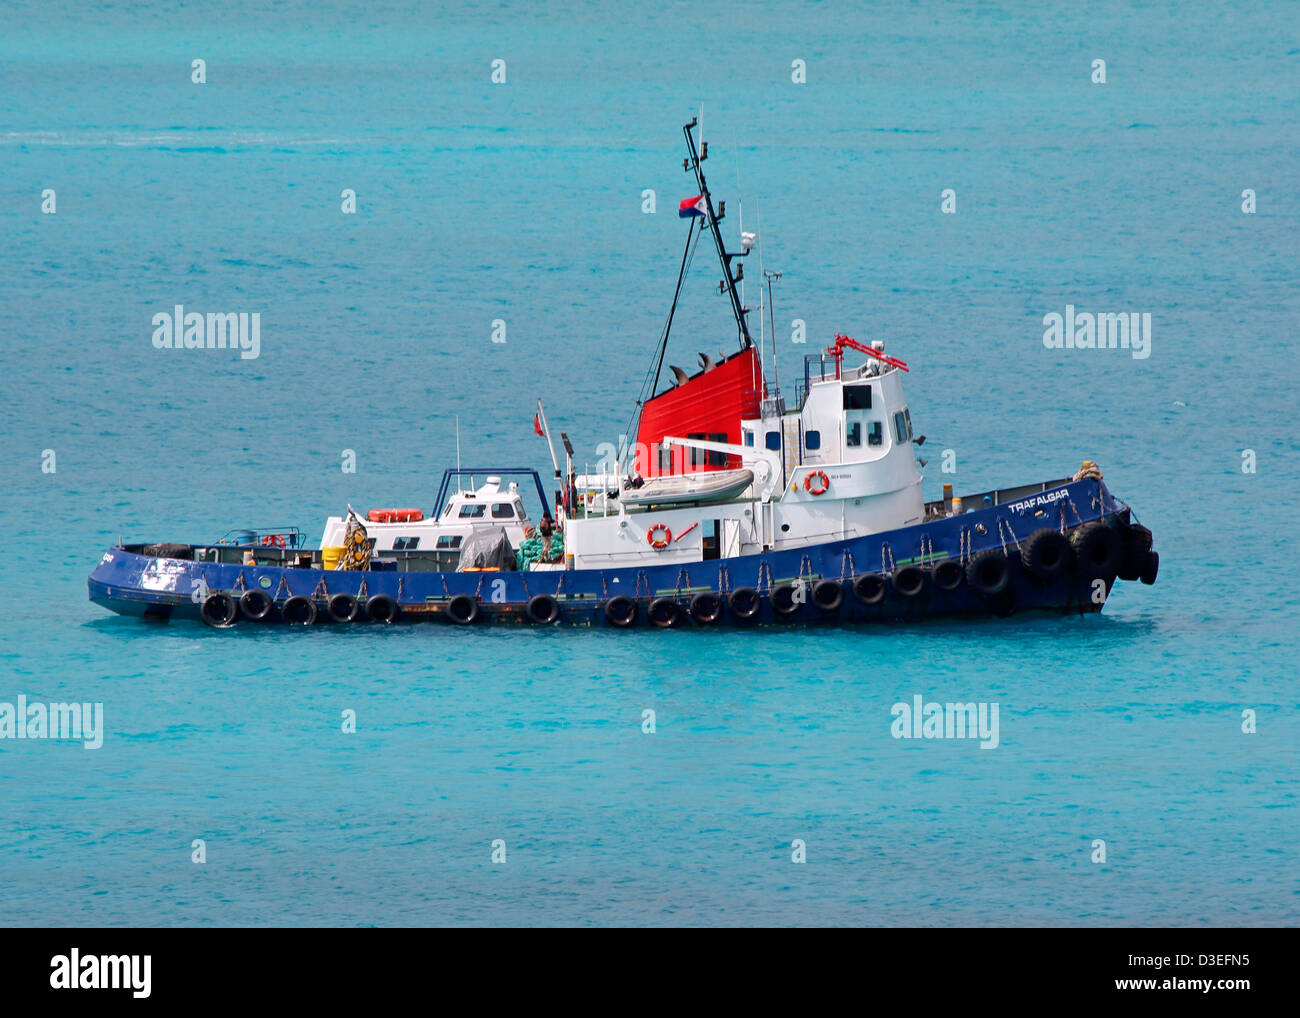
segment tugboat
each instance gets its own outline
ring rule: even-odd
[[[673,304],[637,409],[635,448],[620,449],[613,472],[577,475],[566,436],[566,464],[551,506],[537,472],[527,467],[447,470],[431,509],[354,510],[327,520],[319,547],[308,549],[298,528],[247,529],[210,543],[124,544],[108,549],[88,579],[90,600],[122,615],[200,620],[215,628],[280,622],[299,626],[433,620],[465,626],[490,622],[596,625],[616,628],[909,621],[938,617],[1002,618],[1018,612],[1099,613],[1117,580],[1155,582],[1160,564],[1150,533],[1107,488],[1099,468],[1088,460],[1072,476],[962,495],[924,502],[913,425],[901,382],[911,368],[877,341],[862,343],[839,333],[825,350],[804,358],[803,377],[790,406],[780,394],[773,349],[770,379],[738,286],[754,238],[742,233],[742,251],[728,251],[720,229],[726,205],[714,202],[703,172],[708,143],[696,144],[696,119],[685,125],[685,171],[693,173],[698,195],[680,203],[690,226]],[[713,239],[737,331],[738,350],[714,358],[702,353],[694,375],[669,364],[673,381],[658,391],[674,312],[695,243],[707,232]],[[535,489],[543,516],[534,524],[523,503]],[[459,487],[465,476],[486,478],[482,486]]]

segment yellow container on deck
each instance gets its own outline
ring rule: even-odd
[[[343,546],[335,547],[322,547],[322,562],[324,570],[334,570],[337,566],[345,551]]]

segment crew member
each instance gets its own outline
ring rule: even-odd
[[[539,524],[538,530],[542,540],[542,559],[545,561],[550,561],[551,557],[553,526],[549,513],[545,513],[542,518]]]

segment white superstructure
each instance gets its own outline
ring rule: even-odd
[[[445,507],[428,513],[414,510],[371,510],[363,520],[368,536],[374,539],[374,552],[399,551],[425,551],[456,552],[469,535],[477,530],[504,528],[512,545],[517,548],[531,524],[517,485],[514,481],[503,489],[501,477],[489,476],[483,485],[475,489],[457,491],[451,494]],[[347,518],[333,515],[327,519],[320,547],[337,547],[343,545]],[[399,521],[385,522],[382,516],[395,514],[407,517]]]
[[[883,356],[883,343],[867,349],[849,340],[845,343],[870,355],[861,366],[841,369],[845,344],[837,343],[829,358],[808,358],[800,408],[786,412],[778,399],[763,399],[759,418],[742,421],[743,446],[681,438],[665,438],[664,443],[740,456],[743,467],[754,472],[754,483],[738,498],[727,503],[628,507],[615,498],[601,501],[599,509],[564,521],[565,547],[572,568],[624,567],[640,563],[697,562],[864,536],[921,522],[924,510],[910,416],[901,385],[902,362]]]

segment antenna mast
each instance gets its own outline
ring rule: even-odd
[[[738,266],[734,278],[730,267],[732,259],[745,257],[749,251],[727,252],[718,224],[725,215],[725,201],[715,210],[701,164],[707,157],[707,143],[703,143],[698,152],[693,132],[699,121],[694,117],[683,129],[689,156],[683,160],[683,171],[694,171],[700,193],[704,200],[707,220],[724,273],[724,279],[719,282],[719,290],[726,292],[729,296],[743,350],[754,345],[745,320],[749,310],[743,306],[736,284],[743,279],[743,264]]]
[[[772,288],[772,281],[782,279],[782,272],[768,270],[764,270],[763,274],[767,281],[768,297],[768,307],[772,347],[773,385],[775,389],[779,390],[779,378],[777,360],[776,337],[774,322]]]

